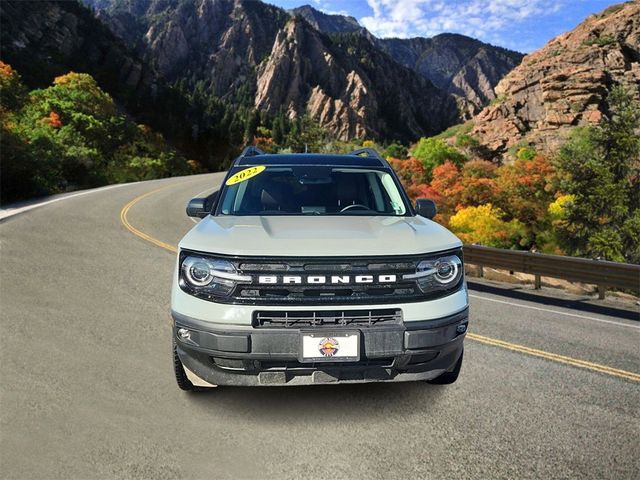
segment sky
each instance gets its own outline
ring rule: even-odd
[[[353,16],[372,33],[380,37],[429,37],[446,32],[460,33],[496,45],[527,53],[537,49],[559,34],[572,29],[588,16],[601,11],[609,6],[621,2],[608,0],[266,0],[267,2],[288,9],[307,4],[327,13],[335,13]]]

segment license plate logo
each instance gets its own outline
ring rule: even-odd
[[[320,341],[319,346],[319,350],[321,354],[325,357],[332,357],[338,352],[339,348],[339,343],[336,339],[329,337],[325,337]]]
[[[308,332],[300,332],[300,343],[299,358],[301,362],[343,362],[358,361],[360,356],[359,347],[360,342],[359,340],[360,334],[358,331],[324,332]]]

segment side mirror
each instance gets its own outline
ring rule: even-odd
[[[186,212],[189,217],[202,218],[206,217],[210,213],[206,209],[206,198],[192,198],[189,202],[186,208]]]
[[[435,202],[432,200],[422,198],[424,199],[416,199],[416,210],[417,214],[424,217],[429,219],[433,219],[437,212],[437,208]]]
[[[186,212],[189,217],[203,218],[210,214],[215,203],[219,192],[215,192],[207,197],[198,198],[194,198],[190,200],[186,208]]]

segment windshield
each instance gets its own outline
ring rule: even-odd
[[[218,215],[370,215],[401,216],[406,214],[407,210],[404,200],[393,177],[388,171],[373,169],[318,166],[267,167],[259,166],[247,168],[239,168],[233,171],[223,187],[219,203]]]

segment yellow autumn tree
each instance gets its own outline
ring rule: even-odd
[[[548,206],[548,213],[553,223],[565,221],[566,217],[567,211],[567,206],[575,201],[575,195],[561,195],[553,202]]]
[[[510,248],[518,246],[523,230],[523,226],[518,220],[504,221],[504,211],[488,203],[483,205],[463,208],[450,218],[449,227],[465,244],[478,244],[500,248]]]

